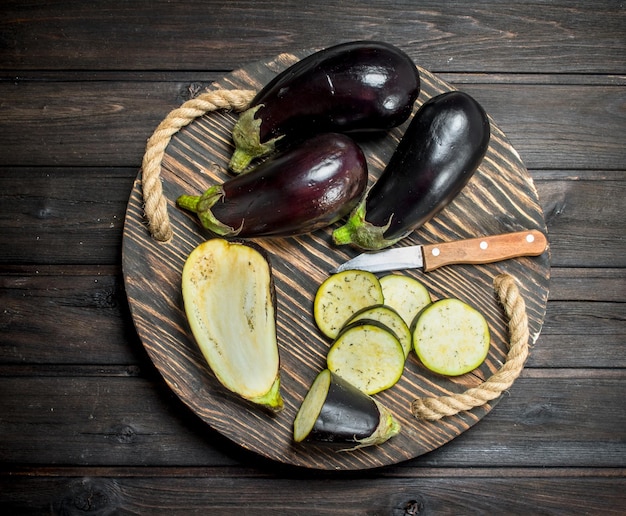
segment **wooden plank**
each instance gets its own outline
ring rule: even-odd
[[[276,463],[264,461],[227,441],[188,411],[161,382],[138,377],[82,377],[74,375],[66,377],[0,377],[0,413],[4,415],[0,431],[1,454],[5,468],[34,462],[62,466],[223,466],[238,463],[272,468]],[[626,452],[626,413],[622,410],[626,376],[623,370],[534,370],[525,372],[494,410],[478,424],[441,448],[415,459],[402,463],[402,467],[591,467],[624,468]]]
[[[242,7],[236,3],[220,2],[190,4],[183,9],[173,4],[143,0],[130,5],[120,0],[90,5],[78,0],[29,6],[18,0],[4,1],[2,10],[3,32],[0,60],[4,69],[129,70],[173,69],[177,70],[230,69],[283,52],[330,45],[342,41],[360,39],[380,39],[399,45],[422,65],[435,71],[460,71],[553,72],[556,60],[561,73],[623,72],[625,12],[612,1],[542,3],[540,7],[525,3],[503,4],[496,1],[475,2],[470,5],[460,1],[442,3],[434,0],[419,2],[398,2],[391,9],[386,3],[350,0],[340,3],[324,0],[302,9],[300,3],[292,1],[280,9],[268,9],[261,3],[245,5],[246,23],[241,23]]]
[[[536,186],[541,193],[541,204],[549,231],[550,246],[557,265],[561,266],[582,267],[602,264],[614,267],[626,267],[625,243],[623,238],[615,239],[616,235],[622,234],[625,222],[624,217],[623,200],[626,195],[626,183],[622,180],[588,181],[580,180],[563,182],[559,181],[537,181]]]
[[[19,81],[0,83],[0,96],[3,100],[1,123],[0,154],[5,165],[22,166],[75,166],[140,167],[146,141],[167,114],[182,103],[194,83],[107,81],[101,82],[79,81]],[[517,150],[528,168],[587,169],[623,170],[626,152],[622,144],[623,113],[619,110],[626,98],[626,91],[622,86],[600,85],[537,85],[511,82],[507,84],[463,84],[458,86],[481,102]],[[600,112],[604,115],[600,118],[595,115]]]
[[[116,264],[121,260],[121,242],[125,209],[137,169],[33,168],[2,169],[0,176],[0,224],[3,229],[0,233],[0,244],[3,249],[0,263],[66,263]]]
[[[133,181],[137,173],[136,168],[64,168],[15,167],[0,169],[0,224],[4,230],[0,232],[1,264],[75,264],[88,263],[111,265],[119,263],[123,221]],[[622,200],[626,194],[626,182],[622,171],[602,172],[597,180],[573,171],[561,171],[553,180],[546,171],[533,171],[540,204],[547,221],[551,252],[551,267],[617,268],[626,266],[626,241],[614,239],[626,225],[626,213],[622,208]]]
[[[135,332],[123,288],[123,283],[119,269],[114,272],[109,268],[99,273],[97,269],[89,268],[89,273],[79,270],[64,268],[47,271],[43,268],[34,268],[29,275],[0,274],[0,294],[3,306],[0,341],[3,348],[2,363],[27,364],[136,364],[147,359]]]
[[[445,515],[472,513],[481,514],[568,514],[573,506],[582,514],[620,515],[626,503],[624,476],[584,476],[577,478],[564,478],[557,470],[551,471],[553,478],[505,477],[492,476],[477,478],[472,476],[410,479],[404,478],[335,478],[331,480],[304,476],[271,478],[225,478],[221,476],[157,477],[117,477],[113,472],[101,471],[100,476],[80,475],[80,469],[77,476],[44,477],[8,476],[0,477],[3,488],[0,498],[0,504],[8,514],[37,515],[52,512],[56,514],[79,514],[87,510],[103,514],[144,514],[148,509],[151,515],[176,515],[217,514],[221,516],[262,515],[293,515],[310,514],[321,515],[386,514],[404,516],[430,513]]]
[[[4,351],[0,359],[2,365],[93,365],[102,367],[105,375],[108,366],[140,367],[143,372],[152,367],[132,324],[123,286],[122,274],[119,266],[55,266],[34,265],[16,267],[0,266],[0,297],[3,301],[3,311],[0,326],[0,346]],[[622,318],[626,281],[622,269],[569,269],[553,268],[546,320],[539,339],[532,349],[527,367],[584,367],[605,368],[626,367],[626,329]],[[58,325],[59,314],[63,314],[64,324]],[[17,369],[7,369],[7,374],[17,374]],[[79,375],[89,374],[79,369],[74,372]],[[35,370],[32,374],[50,374]]]

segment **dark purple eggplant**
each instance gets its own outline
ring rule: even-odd
[[[314,137],[262,163],[250,172],[230,179],[220,185],[211,186],[202,196],[182,195],[176,200],[179,207],[196,213],[203,227],[220,236],[229,237],[289,236],[310,232],[330,224],[349,214],[363,196],[367,183],[367,162],[360,147],[349,136],[333,133],[326,133]]]
[[[356,448],[380,444],[399,433],[401,428],[390,411],[379,402],[326,368],[318,374],[303,401],[294,421],[294,442],[301,442],[307,440],[334,443],[349,444]]]
[[[488,148],[490,137],[490,124],[484,109],[468,94],[456,90],[435,96],[422,105],[410,123],[383,173],[367,194],[366,198],[356,207],[345,224],[333,231],[333,240],[337,245],[350,244],[364,250],[378,250],[394,244],[431,219],[455,198],[469,181],[481,163]]]
[[[380,42],[357,41],[333,46],[304,58],[275,77],[253,98],[249,109],[242,113],[233,130],[235,150],[230,163],[231,171],[241,173],[253,159],[273,152],[278,141],[282,145],[322,132],[386,131],[406,121],[420,92],[420,80],[417,68],[409,56],[394,46]]]

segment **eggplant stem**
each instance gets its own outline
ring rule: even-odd
[[[224,191],[221,185],[214,185],[206,190],[201,196],[185,195],[178,196],[176,203],[181,208],[195,213],[198,217],[203,227],[220,236],[235,236],[241,231],[243,224],[237,229],[227,225],[218,220],[212,213],[211,208],[225,196]]]
[[[373,251],[382,249],[393,245],[406,235],[402,235],[402,237],[393,239],[385,239],[384,234],[390,226],[393,217],[393,213],[387,222],[384,226],[377,226],[365,220],[366,214],[366,201],[364,198],[352,212],[344,225],[334,230],[332,234],[333,242],[337,245],[343,245],[350,244],[361,249]]]
[[[401,426],[386,407],[376,400],[374,398],[374,401],[380,413],[379,423],[377,427],[371,435],[359,440],[356,446],[346,449],[340,450],[343,452],[353,451],[365,447],[382,444],[391,438],[399,434],[401,430]]]
[[[264,104],[259,104],[243,112],[234,126],[232,132],[233,141],[235,145],[235,149],[229,163],[229,167],[232,172],[238,174],[243,173],[253,159],[264,156],[271,153],[275,150],[275,144],[281,137],[272,139],[264,143],[260,143],[260,127],[263,120],[255,118],[255,114]]]
[[[198,204],[200,200],[200,196],[186,195],[182,195],[177,198],[176,204],[181,208],[192,212],[197,213]]]
[[[263,395],[249,400],[254,403],[270,409],[274,413],[280,412],[284,407],[284,401],[280,392],[280,376],[277,376],[275,381],[269,391]]]

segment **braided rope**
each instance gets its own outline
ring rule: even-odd
[[[494,280],[494,286],[500,301],[509,320],[510,345],[506,360],[499,370],[477,387],[469,389],[462,393],[450,396],[445,396],[415,399],[411,405],[411,411],[415,417],[432,421],[480,406],[498,397],[511,386],[522,370],[529,353],[528,343],[529,337],[528,322],[525,304],[513,277],[507,274],[500,274]]]
[[[249,90],[217,90],[204,93],[195,98],[191,99],[169,113],[166,117],[157,127],[153,134],[148,140],[142,164],[142,188],[144,203],[144,212],[149,231],[155,240],[163,242],[169,241],[172,237],[173,233],[167,211],[167,203],[163,195],[162,186],[160,178],[161,164],[166,148],[174,134],[197,118],[209,112],[221,109],[231,109],[237,111],[241,111],[246,109],[256,92]]]

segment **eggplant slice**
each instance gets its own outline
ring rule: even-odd
[[[303,401],[294,421],[294,442],[301,442],[307,440],[334,443],[353,444],[352,449],[381,444],[400,432],[400,426],[387,408],[346,381],[329,370],[325,369],[318,374]]]

